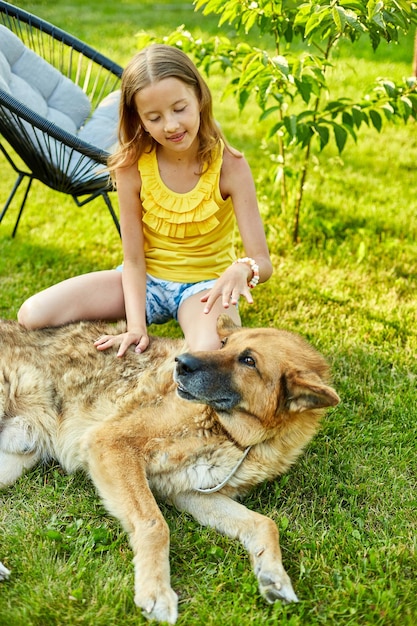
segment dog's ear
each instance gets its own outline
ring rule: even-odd
[[[295,412],[302,412],[308,410],[336,406],[341,400],[333,388],[323,382],[319,376],[313,372],[293,372],[286,375],[284,383],[285,393],[285,407],[288,411]]]
[[[241,328],[235,324],[231,317],[226,314],[220,314],[217,320],[217,331],[220,338],[223,338],[230,335],[233,332]]]

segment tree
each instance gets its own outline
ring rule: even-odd
[[[179,46],[194,56],[198,64],[208,73],[215,67],[220,67],[230,77],[224,93],[234,94],[241,111],[253,96],[261,109],[260,118],[266,125],[265,137],[270,145],[273,177],[279,184],[282,207],[286,207],[291,199],[293,210],[292,238],[295,243],[299,238],[300,212],[314,144],[321,150],[333,140],[341,154],[349,137],[356,141],[358,129],[365,123],[380,132],[385,121],[417,119],[417,82],[415,78],[406,79],[400,84],[387,80],[379,80],[370,92],[366,93],[355,102],[343,97],[335,99],[328,98],[327,72],[332,63],[333,54],[339,42],[346,37],[353,43],[366,36],[374,51],[382,41],[398,42],[400,33],[407,33],[417,21],[417,4],[404,0],[306,0],[302,2],[295,0],[195,0],[196,10],[219,15],[219,26],[227,23],[234,26],[239,36],[232,40],[223,36],[216,36],[204,41],[195,39],[182,28],[166,38],[167,43]],[[272,53],[249,43],[247,35],[251,31],[272,38],[274,49]],[[301,151],[301,158],[296,166],[291,165],[293,151]]]

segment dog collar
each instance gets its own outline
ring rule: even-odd
[[[215,486],[210,488],[195,488],[195,491],[202,493],[213,493],[218,491],[223,488],[234,475],[237,471],[245,459],[250,450],[252,446],[248,446],[245,450],[242,456],[234,467],[231,471],[222,482]]]

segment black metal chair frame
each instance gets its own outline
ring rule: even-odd
[[[16,181],[0,214],[0,224],[7,212],[13,199],[23,180],[27,179],[27,184],[12,235],[15,236],[33,180],[38,180],[53,189],[71,196],[80,208],[98,196],[102,196],[120,235],[120,224],[109,195],[113,188],[107,172],[96,173],[97,165],[106,165],[109,153],[94,146],[67,132],[29,108],[6,92],[0,89],[0,134],[7,144],[0,141],[0,150],[17,175]],[[92,113],[106,96],[119,88],[123,68],[75,37],[22,9],[0,0],[0,22],[18,36],[23,43],[83,89],[90,101]],[[17,153],[27,170],[18,165],[15,159]],[[67,171],[70,157],[72,165],[71,170]],[[29,134],[28,124],[32,130]]]

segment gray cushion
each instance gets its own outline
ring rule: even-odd
[[[88,117],[91,107],[88,97],[78,86],[34,52],[26,47],[18,37],[6,27],[0,25],[0,74],[1,88],[30,108],[50,121],[55,123],[66,131],[75,134]]]
[[[91,104],[83,90],[37,54],[25,46],[21,40],[9,29],[0,24],[0,88],[40,115],[64,130],[101,149],[112,152],[117,145],[117,127],[120,92],[117,91],[107,96],[99,105],[90,117]],[[32,137],[36,134],[36,144],[39,150],[49,155],[52,160],[60,159],[60,165],[69,175],[73,174],[78,178],[82,179],[86,177],[85,168],[81,168],[84,173],[77,174],[76,169],[80,157],[68,148],[63,151],[53,144],[60,143],[53,140],[41,144],[37,133],[29,125],[25,124],[27,132]],[[103,166],[94,167],[92,162],[87,177],[89,178],[102,170]]]
[[[109,152],[113,152],[117,145],[117,129],[119,110],[120,90],[111,93],[105,98],[101,102],[85,125],[79,130],[78,135],[80,139]]]

